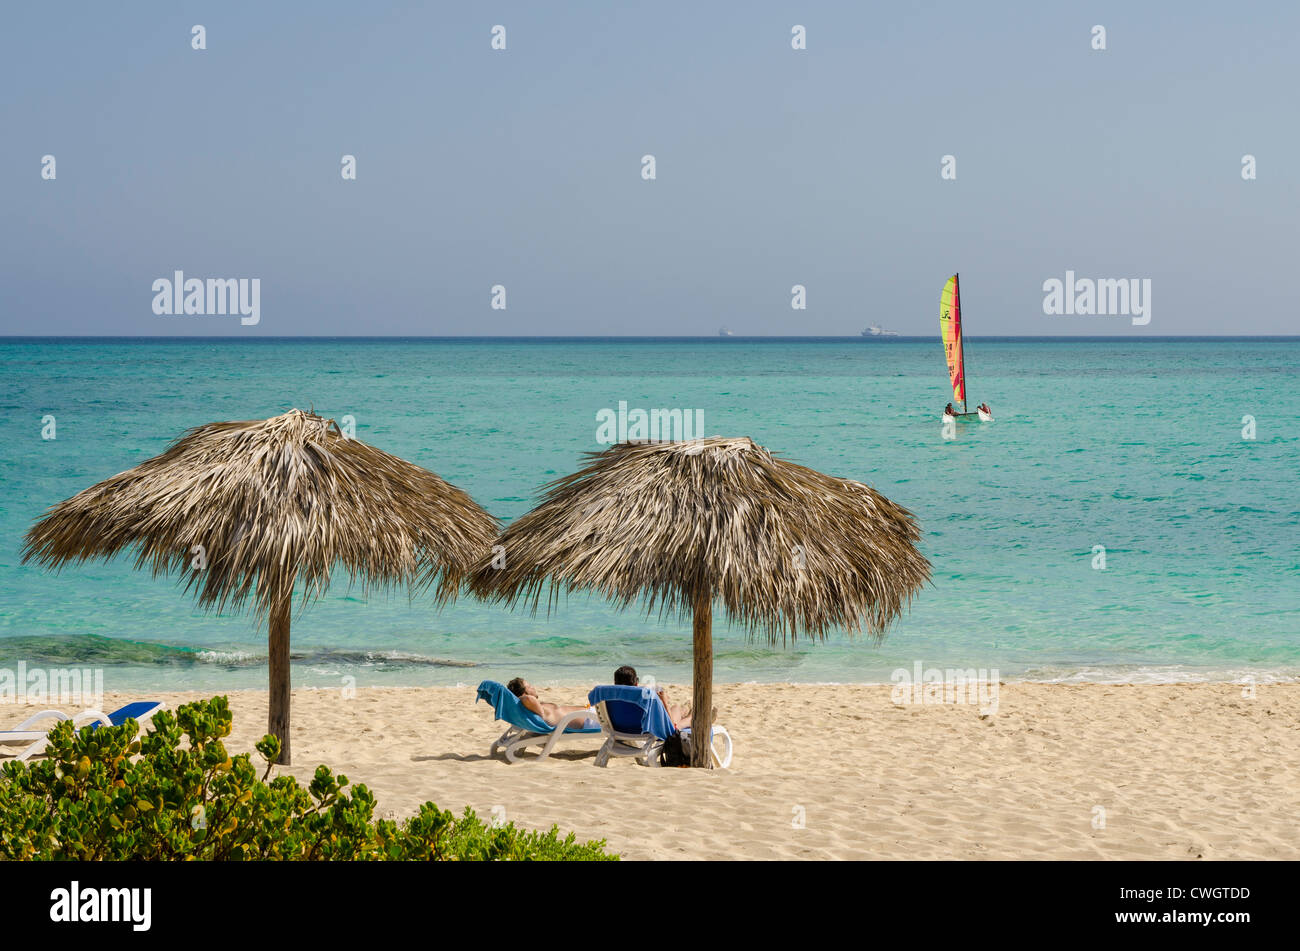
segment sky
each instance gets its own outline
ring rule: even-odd
[[[906,335],[937,335],[938,297],[947,276],[960,271],[967,335],[1293,334],[1299,184],[1300,5],[1268,3],[677,3],[99,3],[7,4],[0,18],[0,335],[716,335],[855,335],[871,322]],[[259,318],[155,314],[153,282],[180,270],[186,277],[259,280]],[[1044,281],[1078,278],[1150,280],[1150,318],[1044,314]],[[1255,156],[1256,179],[1242,179],[1243,155]],[[355,155],[356,179],[341,176],[343,155]],[[806,288],[806,309],[791,308],[794,285]],[[806,49],[791,48],[795,25],[806,28]],[[941,177],[944,155],[955,157],[956,179]],[[491,49],[495,25],[505,27],[505,50]],[[193,49],[193,25],[204,26],[206,49]],[[655,179],[643,178],[643,155],[655,156]],[[1105,27],[1105,50],[1093,49],[1096,25]],[[492,308],[496,285],[505,288],[505,309]]]

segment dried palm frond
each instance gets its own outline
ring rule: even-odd
[[[642,599],[647,611],[691,617],[701,600],[720,599],[733,623],[775,641],[803,633],[822,638],[832,629],[863,630],[878,638],[929,577],[930,565],[917,549],[920,532],[910,512],[860,482],[832,477],[781,459],[746,438],[714,437],[675,443],[621,443],[589,456],[586,467],[547,486],[540,505],[511,524],[498,543],[505,547],[504,566],[484,556],[470,576],[470,591],[482,598],[538,608],[546,590],[548,610],[561,594],[582,589],[598,592],[623,607]]]
[[[332,567],[339,565],[365,588],[403,584],[419,587],[436,582],[438,599],[453,599],[465,572],[492,545],[497,523],[462,491],[430,472],[358,440],[343,437],[332,420],[297,410],[267,420],[213,423],[192,429],[160,455],[87,489],[50,509],[27,533],[23,559],[54,567],[135,549],[137,567],[151,566],[155,575],[181,571],[186,590],[196,589],[199,603],[207,608],[239,607],[251,600],[258,617],[290,598],[296,582],[301,583],[303,604],[321,596],[330,583]],[[188,570],[201,545],[207,567]]]

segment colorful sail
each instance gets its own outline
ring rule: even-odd
[[[952,384],[954,401],[963,403],[963,412],[966,397],[964,376],[961,320],[958,276],[954,275],[946,282],[941,296],[940,319],[941,334]]]

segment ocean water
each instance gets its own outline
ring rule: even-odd
[[[596,444],[597,411],[628,407],[702,409],[706,434],[745,435],[796,462],[870,484],[917,515],[934,577],[880,644],[839,634],[817,643],[753,641],[715,615],[717,681],[886,682],[898,667],[997,669],[1004,679],[1123,681],[1293,679],[1300,673],[1300,427],[1289,404],[1300,385],[1300,342],[1294,339],[1170,340],[967,340],[971,403],[989,401],[996,423],[961,423],[951,442],[942,437],[939,413],[950,397],[938,340],[66,340],[0,339],[0,667],[103,667],[107,689],[225,689],[265,686],[265,631],[244,614],[204,615],[171,580],[135,570],[131,558],[68,567],[56,574],[19,561],[23,533],[48,506],[159,452],[187,428],[209,421],[266,417],[297,407],[356,420],[357,437],[435,471],[507,522],[530,509],[542,485],[576,469]],[[690,679],[690,622],[613,609],[597,598],[577,597],[535,617],[464,598],[440,611],[426,598],[348,588],[345,578],[293,623],[294,683],[309,686],[464,684],[521,674],[542,685],[597,683],[623,662],[666,682]],[[42,417],[55,416],[56,439],[42,439]],[[1246,415],[1254,418],[1255,439],[1242,438]]]

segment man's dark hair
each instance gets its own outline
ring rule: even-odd
[[[636,670],[632,666],[624,665],[616,670],[614,674],[614,685],[635,686],[638,684],[638,678]]]
[[[520,677],[516,677],[507,684],[507,689],[517,697],[522,697],[524,693],[524,680]]]

